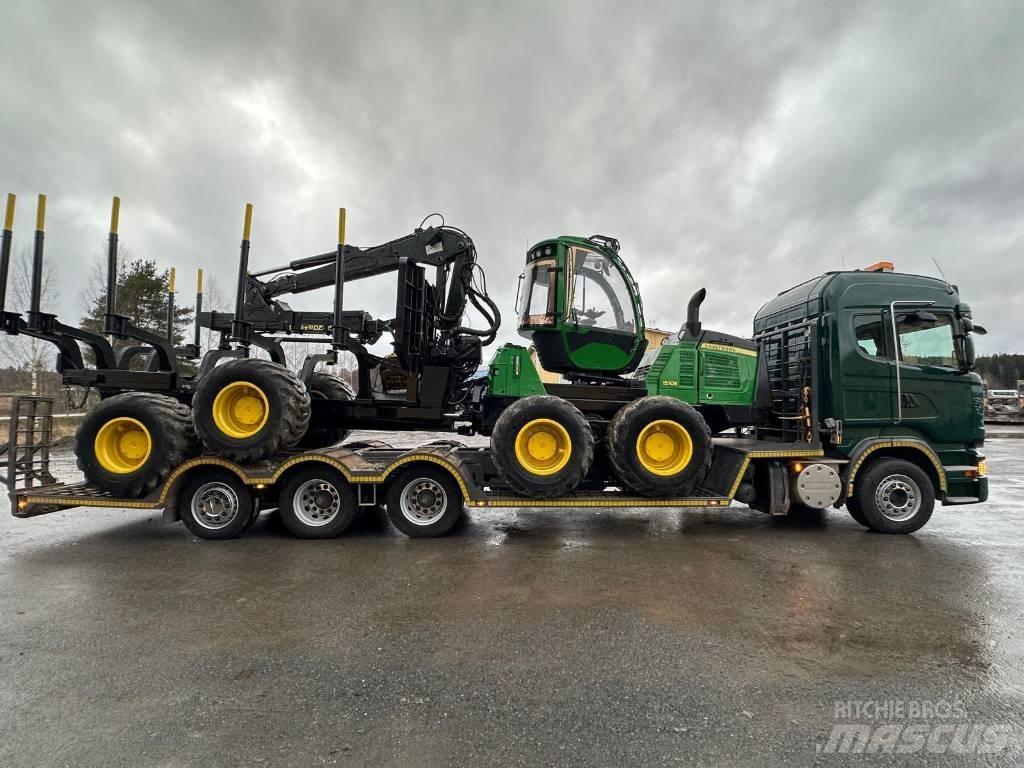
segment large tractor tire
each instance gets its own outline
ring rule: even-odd
[[[610,422],[606,442],[608,454],[613,470],[620,481],[632,491],[648,497],[667,498],[686,494],[702,481],[710,466],[713,448],[711,431],[701,415],[690,404],[665,396],[646,396],[633,401],[617,412]]]
[[[594,436],[583,414],[569,402],[556,396],[538,395],[517,400],[500,414],[493,428],[490,440],[491,454],[501,477],[516,493],[532,498],[555,498],[572,492],[587,475],[594,459]]]
[[[310,422],[310,396],[301,380],[285,366],[265,360],[235,359],[219,365],[201,379],[194,395],[192,409],[196,431],[206,448],[216,455],[237,461],[253,461],[266,458],[296,445],[305,433]]]
[[[129,392],[112,396],[102,401],[86,414],[76,433],[76,453],[78,466],[88,481],[113,494],[133,498],[144,496],[162,483],[176,466],[199,452],[199,445],[188,406],[168,396],[144,392]]]
[[[348,383],[333,375],[321,372],[314,372],[311,377],[308,388],[311,399],[320,399],[350,401],[355,398],[355,393]],[[335,424],[313,422],[299,442],[298,447],[312,449],[323,448],[337,445],[347,437],[350,431],[346,428]]]

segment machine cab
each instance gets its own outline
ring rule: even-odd
[[[581,238],[564,236],[537,244],[529,250],[518,301],[519,333],[533,342],[542,367],[551,372],[610,375],[629,372],[636,368],[646,349],[643,314],[637,285],[618,254],[618,241],[600,236]]]

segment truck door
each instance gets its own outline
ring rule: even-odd
[[[838,356],[841,373],[838,390],[832,396],[838,401],[839,413],[848,439],[857,440],[877,435],[892,423],[894,407],[894,356],[886,317],[881,311],[865,309],[844,312],[845,320],[840,322],[839,341],[834,356]]]
[[[894,398],[896,422],[921,431],[936,443],[969,442],[975,438],[977,418],[971,406],[973,381],[959,357],[954,337],[956,320],[952,312],[929,308],[919,311],[896,311],[896,331],[899,360],[898,399]]]

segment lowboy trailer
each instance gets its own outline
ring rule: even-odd
[[[713,464],[698,490],[678,499],[641,497],[597,481],[565,497],[539,500],[518,495],[504,486],[487,447],[468,447],[455,440],[441,440],[411,449],[395,448],[374,440],[309,451],[298,451],[244,465],[214,456],[201,456],[180,464],[161,485],[144,498],[120,498],[85,482],[62,483],[51,472],[49,436],[52,432],[52,401],[47,398],[20,397],[13,406],[6,478],[14,517],[28,518],[78,506],[163,511],[163,522],[182,521],[194,535],[210,540],[237,537],[266,509],[280,508],[284,522],[293,533],[306,539],[339,536],[361,509],[383,506],[392,524],[410,537],[432,537],[447,534],[467,508],[524,507],[565,508],[614,507],[727,507],[735,500],[752,502],[764,495],[763,511],[782,515],[793,504],[829,506],[839,493],[838,460],[825,458],[822,446],[740,438],[716,438]],[[761,495],[752,485],[753,477],[775,478]]]

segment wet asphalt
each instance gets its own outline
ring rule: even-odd
[[[447,539],[408,541],[373,514],[361,519],[345,538],[324,542],[295,541],[267,514],[243,538],[228,542],[200,542],[178,524],[161,527],[157,513],[87,509],[21,521],[0,513],[0,766],[504,766],[1021,764],[1024,754],[818,755],[836,721],[837,701],[947,702],[956,706],[958,722],[1024,727],[1024,440],[991,440],[992,499],[986,505],[938,509],[929,526],[911,537],[867,534],[842,511],[795,520],[770,518],[742,507],[726,510],[475,511]]]

